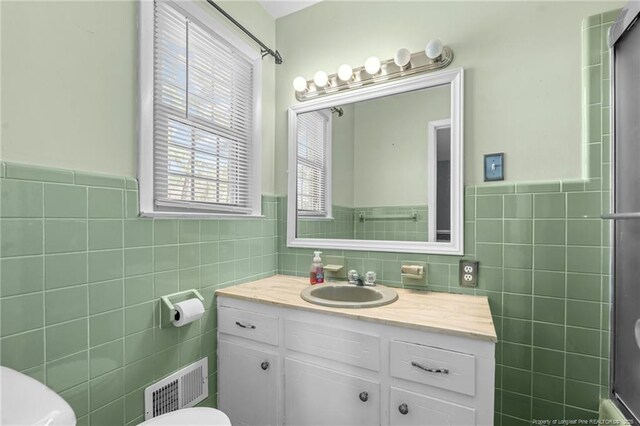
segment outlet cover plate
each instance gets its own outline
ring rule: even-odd
[[[467,287],[477,287],[478,274],[479,270],[479,262],[477,261],[461,259],[459,266],[459,280],[460,286]]]

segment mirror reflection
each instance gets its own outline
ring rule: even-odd
[[[389,96],[302,113],[297,116],[297,220],[296,237],[301,238],[447,242],[451,241],[451,88],[448,84]]]

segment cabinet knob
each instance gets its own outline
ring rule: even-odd
[[[368,392],[364,391],[359,394],[360,401],[364,402],[368,401]]]
[[[269,368],[270,364],[268,361],[265,361],[261,363],[261,366],[262,370],[266,370],[265,371]]]
[[[408,414],[409,411],[408,406],[406,403],[403,403],[399,405],[398,409],[401,414],[404,415]]]

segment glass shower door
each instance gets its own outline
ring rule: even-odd
[[[632,3],[623,10],[611,33],[613,55],[614,155],[614,211],[613,232],[614,238],[613,253],[613,309],[612,398],[628,417],[640,418],[640,25],[635,25],[639,5]]]

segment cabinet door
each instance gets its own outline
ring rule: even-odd
[[[286,393],[285,402],[285,423],[291,425],[362,425],[371,426],[380,424],[380,384],[376,382],[286,357],[285,362],[285,369],[286,373],[285,384]]]
[[[468,426],[476,424],[475,413],[475,409],[434,398],[426,396],[392,387],[390,394],[390,424],[396,426]]]
[[[240,344],[233,343],[220,339],[218,345],[218,390],[220,409],[227,414],[234,426],[277,425],[277,420],[279,385],[278,380],[280,376],[277,355],[271,352],[257,349]]]

